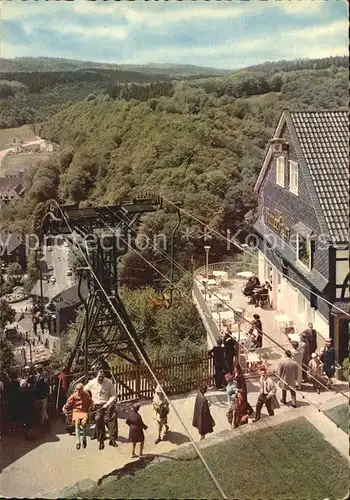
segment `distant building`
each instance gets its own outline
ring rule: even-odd
[[[57,145],[49,141],[46,141],[46,140],[40,143],[40,150],[43,151],[52,152],[56,150],[57,146]]]
[[[25,191],[24,185],[23,183],[23,179],[18,177],[14,178],[10,177],[0,177],[0,207],[9,203],[20,199],[24,197]]]
[[[348,355],[349,301],[349,229],[348,219],[349,197],[349,174],[348,157],[349,123],[348,110],[300,112],[283,111],[267,152],[255,189],[258,195],[258,219],[254,226],[258,238],[259,258],[259,277],[261,281],[268,280],[272,283],[272,303],[274,308],[290,316],[300,333],[311,321],[322,336],[333,338],[339,363]]]
[[[59,292],[57,284],[54,284],[43,281],[42,288],[43,301],[46,306],[47,313],[49,312],[52,319],[50,325],[51,334],[59,336],[67,327],[69,323],[75,320],[77,312],[77,309],[81,303],[78,292],[78,284],[75,284]],[[32,290],[31,293],[35,301],[39,302],[41,298],[41,292],[40,281],[38,281]],[[88,292],[87,285],[83,281],[81,293],[83,297],[88,297]]]
[[[14,167],[10,167],[5,170],[4,174],[6,178],[10,178],[17,179],[18,182],[19,178],[25,177],[24,176],[24,175],[26,168],[25,166],[16,166]],[[20,179],[21,181],[23,180],[21,179]]]
[[[23,140],[19,137],[13,137],[12,142],[15,145],[19,145],[23,144]]]
[[[23,146],[23,150],[26,152],[39,152],[40,150],[40,145],[39,143],[35,143],[33,144],[24,144]]]
[[[0,258],[1,262],[7,265],[18,262],[25,271],[27,264],[27,250],[24,239],[21,235],[13,233],[6,231],[0,232]]]

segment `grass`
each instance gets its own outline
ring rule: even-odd
[[[348,433],[349,427],[349,406],[346,404],[342,404],[325,411],[326,415],[341,428],[344,432]]]
[[[12,146],[12,141],[14,137],[18,137],[24,141],[35,140],[35,135],[31,125],[24,125],[21,127],[5,129],[0,129],[0,150],[5,149]]]
[[[16,167],[23,166],[27,168],[37,163],[50,157],[53,154],[49,152],[42,152],[40,153],[18,153],[5,156],[2,162],[1,167],[1,171],[3,172],[12,168]]]
[[[300,418],[288,423],[242,434],[233,431],[237,437],[216,445],[203,449],[203,455],[229,498],[272,499],[281,500],[307,498],[345,498],[348,488],[348,464],[346,459],[324,439],[322,435],[306,419]],[[80,495],[81,498],[121,498],[130,499],[134,498],[173,499],[197,498],[216,499],[221,497],[200,460],[189,452],[123,477],[115,479]]]

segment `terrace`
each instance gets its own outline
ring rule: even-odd
[[[272,369],[276,369],[276,364],[283,354],[283,349],[290,345],[287,334],[292,325],[283,311],[272,310],[268,305],[263,308],[248,304],[248,298],[243,295],[242,291],[249,277],[258,273],[257,264],[249,256],[232,262],[212,263],[197,269],[194,276],[193,297],[207,331],[207,340],[209,350],[216,344],[216,340],[222,330],[229,327],[233,335],[241,344],[245,344],[247,340],[247,335],[254,313],[259,314],[262,322],[264,335],[263,340],[263,347],[248,355],[247,349],[242,349],[242,353],[246,354],[245,361],[249,363],[256,363],[262,356]],[[241,311],[242,320],[240,326],[235,317],[236,310]]]

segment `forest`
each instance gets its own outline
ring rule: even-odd
[[[255,216],[256,203],[254,185],[264,157],[267,142],[272,136],[282,109],[328,109],[346,106],[348,101],[348,74],[346,58],[329,58],[317,61],[266,63],[258,67],[217,75],[197,75],[192,72],[186,79],[160,78],[153,77],[135,81],[105,78],[78,80],[91,72],[76,71],[77,80],[72,77],[73,71],[64,74],[68,79],[63,82],[61,73],[48,72],[40,82],[40,73],[24,72],[17,81],[8,74],[0,87],[0,119],[3,128],[6,124],[36,122],[35,130],[43,137],[60,145],[59,151],[49,159],[30,167],[26,173],[27,193],[22,202],[6,206],[1,211],[0,225],[10,231],[25,232],[32,230],[33,216],[38,204],[52,198],[58,199],[61,204],[77,204],[81,206],[116,204],[151,189],[171,202],[181,202],[185,210],[225,236],[241,231],[241,237],[247,233]],[[199,352],[205,345],[205,332],[194,306],[185,299],[178,310],[155,310],[149,307],[149,298],[164,290],[169,285],[144,259],[148,260],[169,279],[170,275],[170,260],[154,248],[148,248],[139,255],[130,251],[123,259],[119,279],[127,309],[153,360],[168,354]],[[183,213],[180,227],[175,236],[174,258],[188,271],[187,277],[175,268],[174,279],[190,295],[191,283],[189,277],[194,268],[204,264],[203,245],[210,243],[211,262],[233,259],[235,250],[217,236],[203,233],[203,226]],[[154,240],[154,236],[165,235],[168,240],[178,218],[165,202],[165,209],[144,217],[138,230]],[[76,334],[79,319],[66,333],[58,358],[62,359]],[[44,80],[48,85],[37,91]]]
[[[317,63],[320,69],[314,69],[315,62],[303,63],[303,69],[291,69],[297,62],[285,64],[287,70],[275,71],[277,63],[252,70],[245,69],[220,76],[210,76],[193,79],[140,83],[119,81],[92,92],[77,102],[62,104],[61,111],[43,121],[40,133],[42,137],[60,144],[60,151],[49,161],[43,162],[27,172],[28,192],[22,203],[8,207],[2,211],[2,225],[14,230],[28,230],[30,222],[28,214],[32,214],[37,204],[49,198],[58,198],[62,203],[93,204],[115,204],[136,194],[142,189],[155,190],[171,201],[182,202],[184,208],[216,230],[226,234],[228,229],[233,235],[237,230],[247,231],[255,213],[256,201],[253,189],[264,155],[267,142],[271,137],[283,108],[304,109],[328,109],[347,105],[348,91],[348,75],[345,58],[328,58]],[[198,223],[184,216],[176,240],[176,259],[188,269],[191,259],[199,263],[204,260],[202,229]],[[169,235],[175,223],[175,215],[166,210],[144,218],[141,230],[150,235],[163,233]],[[137,278],[129,276],[134,285],[153,283],[154,275],[135,255],[130,255]],[[233,251],[226,248],[226,243],[212,236],[211,257],[219,260]],[[50,96],[55,89],[47,89],[36,96]],[[192,238],[183,238],[184,228],[192,232]]]

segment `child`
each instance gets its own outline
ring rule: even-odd
[[[235,403],[234,402],[235,400],[235,395],[237,387],[237,384],[232,374],[230,373],[229,373],[225,375],[225,379],[227,383],[226,389],[226,393],[228,406],[230,406],[231,402]]]
[[[126,420],[126,424],[130,427],[129,434],[129,438],[132,443],[132,458],[136,458],[138,456],[135,454],[136,444],[140,442],[140,457],[144,456],[143,455],[144,445],[144,439],[145,439],[143,431],[148,428],[144,423],[139,413],[140,405],[138,404],[134,404],[132,413],[130,417]]]
[[[75,424],[75,428],[77,440],[76,448],[78,451],[81,447],[80,434],[80,430],[82,429],[83,438],[82,443],[84,449],[87,445],[86,434],[86,430],[88,419],[88,412],[90,408],[93,404],[92,398],[89,392],[85,391],[82,383],[78,383],[76,387],[75,391],[68,399],[66,403],[63,407],[64,414],[65,413],[72,410],[72,420]]]

